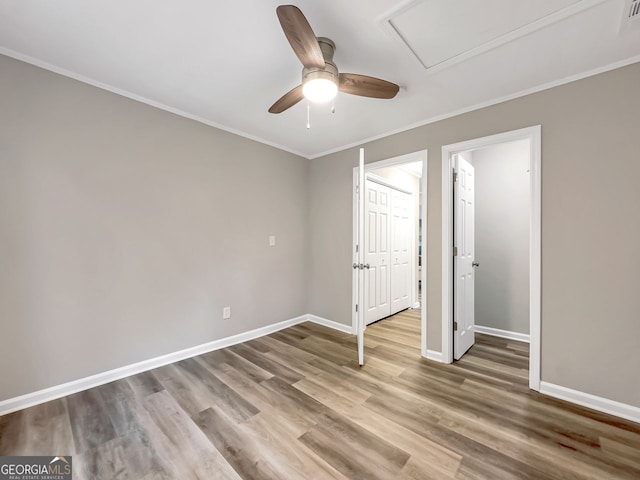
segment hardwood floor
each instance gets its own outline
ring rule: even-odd
[[[640,425],[537,394],[527,388],[528,345],[477,334],[477,344],[455,365],[443,365],[419,358],[419,310],[403,312],[366,330],[366,366],[357,366],[354,337],[312,324],[304,324],[243,344],[206,354],[5,416],[0,417],[0,455],[73,455],[75,479],[465,479],[640,479]]]

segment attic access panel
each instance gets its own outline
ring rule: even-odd
[[[409,49],[426,69],[451,64],[487,50],[531,32],[591,5],[598,2],[593,0],[435,0],[415,0],[404,4],[400,8],[386,16],[383,21]]]

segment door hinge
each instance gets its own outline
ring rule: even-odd
[[[457,246],[453,246],[453,257],[458,256],[458,251]]]
[[[358,312],[358,304],[356,304],[355,307],[355,311]]]
[[[454,331],[457,331],[458,329],[458,323],[454,321]]]
[[[360,252],[359,251],[359,246],[360,245],[356,244],[355,249],[356,253]]]
[[[356,194],[359,194],[360,192],[360,187],[358,186],[356,186]]]
[[[453,181],[454,183],[457,182],[457,178],[458,174],[456,171],[453,171]]]

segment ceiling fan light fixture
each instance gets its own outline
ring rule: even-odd
[[[317,37],[306,18],[299,8],[293,5],[279,5],[276,10],[279,21],[285,35],[294,52],[304,67],[302,73],[302,83],[292,89],[275,102],[268,110],[270,113],[277,114],[281,113],[300,102],[303,98],[307,98],[309,102],[320,103],[328,102],[334,99],[339,91],[343,93],[365,97],[385,99],[393,98],[398,92],[399,86],[390,82],[374,77],[350,73],[339,73],[337,66],[333,61],[336,45],[332,40],[326,37]]]
[[[306,75],[304,79],[302,91],[305,98],[311,102],[316,103],[325,103],[333,100],[336,96],[338,91],[338,87],[335,76],[331,72],[323,71],[315,71]]]

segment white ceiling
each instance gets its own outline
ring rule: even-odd
[[[529,25],[544,21],[558,12],[576,13],[578,9],[587,3],[580,0],[552,0],[540,1],[518,0],[468,0],[464,1],[438,0],[417,1],[410,2],[391,14],[388,21],[393,29],[415,55],[425,68],[431,68],[490,42],[494,42],[510,33]],[[438,19],[429,23],[425,29],[425,19]],[[566,8],[572,6],[577,8]]]
[[[464,0],[468,8],[460,10],[461,0],[456,2],[437,0],[336,0],[296,1],[318,36],[329,36],[337,45],[335,60],[341,71],[376,76],[399,84],[402,90],[394,100],[379,100],[339,94],[334,115],[327,106],[311,105],[311,130],[306,130],[306,105],[304,101],[278,116],[266,112],[271,103],[300,82],[301,67],[281,30],[274,10],[280,2],[267,0],[114,0],[108,1],[67,0],[0,0],[0,52],[211,124],[311,158],[416,125],[618,65],[640,61],[640,27],[618,33],[627,0]],[[445,61],[427,70],[397,33],[403,28],[413,42],[440,61],[453,56],[454,61]],[[414,10],[408,22],[407,9]]]

